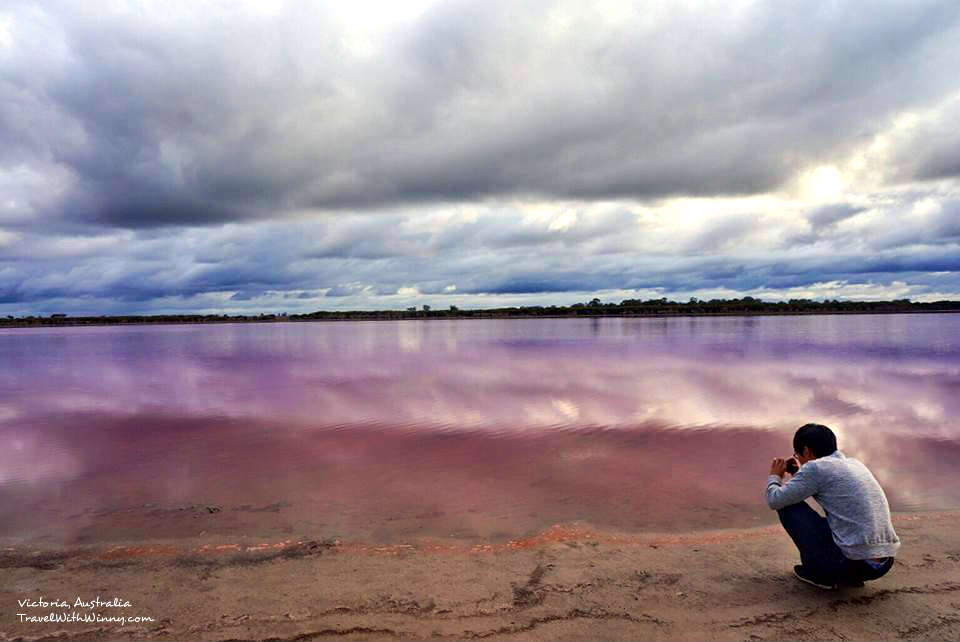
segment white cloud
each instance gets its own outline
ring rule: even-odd
[[[960,101],[952,68],[960,41],[960,7],[951,1],[913,6],[840,4],[811,13],[793,5],[691,3],[650,6],[615,3],[609,10],[573,1],[526,5],[493,2],[284,4],[249,0],[241,5],[203,6],[182,1],[131,9],[124,3],[104,3],[94,18],[83,3],[7,3],[0,23],[0,299],[1,309],[144,310],[318,308],[568,303],[601,294],[626,298],[717,293],[776,297],[925,297],[958,292]]]

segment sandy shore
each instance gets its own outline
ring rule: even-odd
[[[789,574],[797,553],[779,527],[701,532],[686,535],[632,534],[593,530],[586,524],[559,525],[528,539],[479,543],[424,540],[384,547],[334,540],[245,541],[169,540],[99,548],[37,551],[17,547],[0,550],[0,640],[320,640],[324,639],[671,640],[960,640],[960,512],[896,515],[895,524],[905,546],[891,574],[864,587],[825,592],[800,584]],[[105,617],[151,616],[154,622],[120,624],[116,621],[51,623],[22,621],[18,613],[37,618],[53,612]],[[96,599],[129,602],[130,606],[75,606],[76,597],[88,603]],[[70,606],[45,606],[35,601],[63,601]]]

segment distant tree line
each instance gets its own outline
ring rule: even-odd
[[[644,317],[695,315],[769,315],[946,312],[960,312],[960,301],[913,302],[908,299],[885,301],[855,301],[796,299],[769,303],[749,296],[737,299],[712,299],[708,301],[692,298],[684,303],[665,299],[629,299],[616,303],[605,303],[597,298],[568,306],[528,306],[482,309],[461,309],[456,306],[441,310],[425,305],[420,309],[410,307],[403,310],[355,311],[319,311],[303,314],[216,315],[84,316],[71,316],[61,313],[45,316],[12,317],[0,318],[0,327],[155,324],[183,324],[291,322],[334,320],[385,320],[439,318],[501,318],[524,317],[638,316]]]

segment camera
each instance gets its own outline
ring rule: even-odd
[[[786,471],[792,475],[797,473],[799,469],[799,465],[797,461],[794,457],[791,457],[786,460]]]

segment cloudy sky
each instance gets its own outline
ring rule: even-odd
[[[413,305],[481,307],[637,298],[735,297],[935,300],[960,297],[960,9],[956,0],[888,2],[492,2],[113,2],[6,0],[0,7],[0,314],[303,311],[322,309],[395,309]]]

